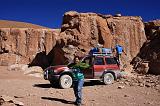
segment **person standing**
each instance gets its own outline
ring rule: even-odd
[[[68,67],[72,69],[73,73],[73,86],[74,94],[76,98],[75,105],[80,106],[82,102],[82,90],[84,82],[84,77],[83,70],[87,68],[89,68],[89,64],[80,62],[79,57],[77,56],[74,57],[74,62],[68,65]]]
[[[124,51],[122,46],[118,44],[117,43],[115,48],[116,50],[116,56],[118,60],[119,62],[121,57],[122,51],[126,56],[126,53]]]
[[[116,51],[116,57],[119,64],[121,70],[123,68],[123,64],[121,58],[122,53],[125,53],[123,54],[127,55],[124,51],[122,46],[118,44],[117,43],[115,47]]]

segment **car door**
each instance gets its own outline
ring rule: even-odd
[[[94,60],[94,67],[93,65],[94,69],[94,77],[96,78],[100,78],[102,75],[106,67],[105,66],[104,58],[102,57],[95,57]]]

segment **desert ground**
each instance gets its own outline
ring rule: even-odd
[[[38,78],[31,76],[27,76],[22,73],[24,72],[18,71],[9,71],[7,70],[7,66],[0,66],[0,96],[4,95],[7,96],[11,97],[16,100],[21,102],[26,106],[74,106],[73,102],[75,100],[72,88],[68,89],[61,89],[56,86],[51,86],[48,81],[47,81],[42,78]],[[83,91],[83,105],[86,106],[160,106],[160,92],[159,85],[156,85],[156,87],[146,86],[137,86],[136,84],[132,84],[124,83],[120,80],[113,83],[115,84],[109,85],[104,85],[100,83],[96,82],[87,82],[84,84]],[[14,103],[4,102],[1,106],[12,106],[16,105]]]

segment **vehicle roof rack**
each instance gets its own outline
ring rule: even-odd
[[[96,56],[113,56],[113,54],[112,53],[100,52],[102,53],[98,52],[95,52],[91,55]]]

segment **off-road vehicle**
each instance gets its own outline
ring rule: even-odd
[[[85,80],[97,80],[102,81],[105,85],[112,84],[120,75],[120,68],[118,63],[114,57],[110,55],[106,55],[100,54],[98,55],[88,55],[84,57],[81,61],[89,64],[90,66],[90,68],[83,70],[84,76],[85,76]],[[49,80],[51,84],[59,83],[57,84],[59,84],[61,88],[70,88],[72,86],[73,78],[72,69],[70,69],[66,66],[68,65],[59,65],[57,66],[51,66],[45,69],[44,72],[44,78],[45,80]]]

